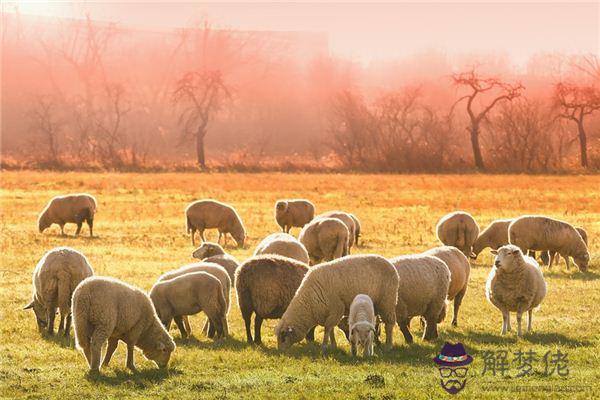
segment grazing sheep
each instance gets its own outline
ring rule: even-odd
[[[236,275],[235,285],[237,292],[238,303],[245,323],[247,339],[249,343],[261,344],[261,325],[264,319],[276,319],[281,317],[285,311],[309,269],[307,265],[290,258],[270,254],[251,257],[240,266]],[[251,332],[251,317],[255,312],[254,331],[254,341]],[[310,340],[314,339],[314,329],[306,336]]]
[[[439,258],[427,255],[420,254],[416,255],[400,256],[390,260],[397,270],[399,278],[398,298],[396,308],[396,315],[397,321],[407,343],[413,343],[413,337],[409,330],[410,318],[417,316],[422,316],[426,324],[423,337],[424,340],[434,340],[438,338],[437,324],[444,320],[446,309],[446,299],[450,282],[450,272],[448,266]]]
[[[321,219],[315,219],[305,226],[301,231],[299,235],[299,240],[305,247],[308,252],[311,266],[322,261],[328,261],[348,255],[348,249],[349,233],[345,224],[338,219],[334,218],[323,218]]]
[[[233,283],[235,279],[235,272],[239,266],[239,262],[236,258],[225,252],[223,248],[219,244],[211,242],[203,242],[201,246],[195,249],[192,254],[192,257],[206,262],[212,262],[218,264],[224,268],[229,275],[231,282]]]
[[[363,357],[369,357],[373,355],[373,344],[375,336],[375,328],[376,320],[373,303],[370,297],[366,295],[358,294],[351,303],[348,317],[349,331],[349,338],[351,345],[352,356],[356,356],[358,345],[362,345],[364,350]]]
[[[204,230],[216,228],[219,232],[218,244],[222,237],[224,236],[225,245],[227,240],[227,232],[231,235],[239,247],[243,247],[246,235],[245,229],[239,216],[233,207],[223,203],[213,200],[200,200],[189,204],[185,211],[187,232],[191,233],[192,243],[195,247],[195,232],[198,231],[202,241],[205,243]]]
[[[554,263],[558,264],[559,260],[559,257],[555,251],[551,251],[553,252],[542,252],[541,257],[542,262],[548,265],[550,261],[550,255],[553,259],[553,263]],[[579,227],[575,227],[575,228],[582,238],[584,242],[588,248],[589,250],[588,237],[587,233],[583,228]],[[569,265],[567,263],[567,269],[569,269]]]
[[[348,253],[349,255],[349,250],[354,244],[356,228],[354,220],[350,214],[342,211],[330,211],[321,214],[315,217],[315,221],[317,219],[333,218],[338,219],[347,227],[349,233],[348,242]]]
[[[144,291],[113,278],[95,276],[86,279],[78,285],[73,294],[73,318],[77,347],[82,350],[92,372],[99,372],[102,347],[108,339],[108,345],[102,366],[107,367],[120,339],[127,344],[127,359],[126,364],[129,369],[135,371],[134,358],[134,346],[140,348],[146,358],[153,361],[161,368],[166,367],[170,358],[171,353],[175,350],[175,344],[159,319],[149,297]]]
[[[229,275],[226,270],[217,263],[203,261],[201,262],[189,264],[163,274],[159,277],[158,282],[174,279],[175,278],[189,273],[198,272],[205,272],[211,274],[220,281],[226,304],[226,312],[228,313],[230,306],[230,299],[231,281]],[[209,320],[204,325],[203,332],[208,334],[209,337],[214,338],[215,330]],[[192,331],[189,319],[186,314],[183,318],[183,321],[188,337]]]
[[[23,309],[33,309],[40,332],[46,328],[48,334],[52,335],[54,331],[54,321],[57,307],[60,313],[59,333],[64,330],[64,336],[69,336],[72,316],[71,311],[71,298],[74,290],[80,282],[94,274],[92,268],[84,255],[76,250],[66,247],[57,247],[47,252],[37,264],[33,273],[33,292],[32,301]]]
[[[454,302],[454,310],[452,323],[453,327],[458,325],[458,317],[459,309],[467,289],[470,272],[470,265],[468,259],[461,251],[454,247],[450,246],[440,246],[427,251],[422,254],[439,258],[446,264],[450,272],[450,283],[449,285],[447,299]]]
[[[489,247],[495,250],[504,245],[509,244],[508,233],[508,228],[513,219],[499,219],[491,222],[479,235],[473,244],[473,253],[476,258],[485,248]]]
[[[41,213],[38,219],[38,224],[39,232],[41,233],[53,224],[59,224],[61,231],[61,235],[64,235],[64,225],[67,223],[73,223],[77,224],[76,235],[79,235],[84,221],[88,224],[91,238],[93,235],[93,222],[97,207],[96,199],[92,195],[83,193],[72,194],[61,196],[57,196],[51,199]]]
[[[544,216],[531,215],[527,215],[515,219],[509,226],[509,239],[510,243],[518,246],[524,254],[527,250],[556,252],[563,257],[568,269],[569,267],[569,256],[572,257],[575,263],[579,268],[583,272],[587,271],[590,255],[587,246],[579,232],[571,225],[565,222]],[[553,256],[548,263],[548,267],[551,268]]]
[[[228,335],[227,313],[228,307],[221,282],[214,276],[206,272],[190,272],[171,279],[157,282],[152,288],[149,294],[159,318],[168,331],[173,318],[181,333],[182,338],[188,338],[188,333],[183,322],[183,317],[196,314],[202,311],[207,315],[212,327],[216,329],[216,337],[224,337]]]
[[[275,205],[275,217],[276,221],[281,228],[283,232],[288,233],[292,227],[299,227],[301,228],[308,223],[314,218],[315,208],[313,204],[309,201],[304,199],[289,199],[287,200],[278,200]]]
[[[486,282],[486,298],[501,311],[503,316],[502,335],[511,330],[510,323],[510,312],[517,312],[517,335],[522,337],[522,316],[523,312],[528,312],[528,323],[527,332],[531,331],[532,325],[532,310],[540,305],[546,294],[546,284],[540,268],[536,261],[532,258],[524,255],[519,247],[512,245],[506,245],[497,250],[491,250],[496,257],[491,271]]]
[[[309,256],[307,251],[303,244],[299,242],[296,238],[286,233],[275,233],[268,236],[261,241],[255,250],[254,255],[269,254],[274,254],[292,258],[306,264],[309,264]]]
[[[366,294],[372,299],[376,315],[379,315],[385,325],[387,350],[391,349],[393,328],[396,320],[396,312],[395,308],[398,291],[398,275],[393,265],[383,257],[376,255],[348,256],[313,267],[306,275],[275,330],[279,350],[284,350],[302,339],[310,329],[317,325],[321,325],[325,327],[322,349],[325,353],[330,339],[332,348],[336,347],[333,330],[340,321],[343,315],[348,315],[350,306],[357,294]]]
[[[443,244],[456,247],[460,250],[468,257],[474,256],[472,249],[473,244],[479,235],[479,226],[471,215],[466,212],[459,211],[450,213],[441,218],[437,224],[436,229],[437,237]]]
[[[357,247],[359,244],[359,238],[361,235],[361,226],[360,222],[357,217],[353,214],[349,214],[350,216],[353,220],[355,228],[354,237],[354,242],[356,245]]]

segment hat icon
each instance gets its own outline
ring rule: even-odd
[[[448,342],[445,342],[441,350],[440,354],[432,359],[437,365],[449,367],[456,366],[462,366],[470,364],[474,360],[471,356],[466,353],[464,346],[460,343],[452,344]]]

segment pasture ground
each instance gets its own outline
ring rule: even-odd
[[[591,398],[600,391],[600,189],[600,176],[373,175],[236,174],[152,174],[21,172],[1,172],[0,233],[1,252],[0,285],[0,398],[120,398],[199,398],[328,398],[351,399],[450,398],[440,387],[438,373],[431,360],[445,341],[462,342],[474,358],[465,390],[455,398]],[[425,344],[418,336],[414,345],[407,346],[396,327],[394,351],[386,355],[379,351],[373,360],[351,359],[347,343],[338,331],[339,351],[322,358],[319,344],[300,343],[285,354],[278,352],[273,334],[274,320],[263,325],[264,348],[246,345],[243,324],[235,299],[230,314],[231,339],[215,342],[200,335],[202,317],[191,317],[196,336],[189,340],[181,340],[177,331],[171,330],[178,346],[167,372],[159,371],[139,353],[135,353],[139,373],[132,374],[124,367],[125,349],[121,343],[109,368],[98,379],[88,376],[84,357],[67,340],[40,337],[32,313],[21,309],[31,298],[31,271],[44,252],[56,246],[66,245],[84,251],[98,275],[111,275],[146,289],[165,271],[192,261],[190,238],[185,234],[183,210],[190,201],[201,198],[216,198],[234,205],[243,219],[249,234],[245,249],[229,249],[241,261],[250,255],[261,237],[278,230],[273,217],[273,204],[277,198],[309,197],[320,211],[340,209],[355,213],[363,223],[363,242],[353,253],[377,253],[388,256],[419,252],[437,245],[434,232],[436,220],[446,213],[460,208],[471,212],[483,228],[492,220],[527,213],[547,214],[586,228],[590,236],[592,259],[590,272],[566,271],[564,263],[545,273],[549,292],[540,310],[534,314],[534,332],[518,340],[514,333],[501,337],[501,314],[485,300],[484,287],[492,258],[486,250],[473,265],[469,289],[463,302],[458,329],[449,325],[451,314],[440,327],[440,340]],[[37,233],[36,217],[49,198],[61,193],[82,191],[95,195],[100,203],[94,230],[98,237],[73,237],[75,226],[67,226],[68,237],[61,237],[57,226],[42,234]],[[557,351],[567,354],[569,375],[545,374],[544,354],[556,355]],[[484,371],[484,355],[507,350],[508,371],[500,375],[501,362],[496,362],[496,376]],[[532,350],[536,355],[531,375],[516,378],[520,370],[514,352]],[[422,333],[415,320],[412,331]]]

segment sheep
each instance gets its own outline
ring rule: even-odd
[[[227,240],[227,232],[231,235],[239,247],[243,247],[246,235],[245,229],[241,220],[234,208],[225,204],[212,199],[195,201],[188,205],[185,211],[187,232],[191,233],[192,245],[195,245],[195,232],[198,231],[202,242],[206,241],[204,234],[205,229],[217,228],[219,232],[218,244],[222,237],[224,237],[225,245]]]
[[[231,281],[229,275],[225,269],[216,263],[203,261],[200,262],[189,264],[163,274],[159,277],[158,282],[170,280],[189,273],[198,272],[206,272],[214,276],[220,281],[226,304],[226,312],[228,313],[230,306],[230,299]],[[203,333],[208,333],[209,337],[214,338],[215,330],[209,320],[204,324]],[[192,330],[189,321],[189,319],[186,314],[183,318],[183,322],[186,329],[187,336],[191,335]]]
[[[353,220],[355,228],[354,238],[354,242],[356,245],[357,247],[359,244],[359,238],[361,235],[361,226],[360,222],[357,217],[353,214],[349,214],[350,216]]]
[[[348,315],[350,306],[357,294],[366,294],[372,299],[376,315],[379,315],[385,325],[386,337],[386,350],[391,349],[394,324],[396,320],[396,312],[395,308],[398,289],[398,275],[393,265],[380,255],[367,255],[348,256],[313,267],[306,275],[296,293],[275,329],[279,349],[284,350],[302,339],[310,329],[316,325],[325,326],[322,348],[324,354],[331,338],[331,348],[337,347],[332,331],[344,315]]]
[[[224,268],[229,275],[231,282],[233,283],[235,279],[235,272],[239,266],[239,262],[236,258],[225,252],[223,248],[219,244],[211,242],[204,242],[192,252],[192,257],[206,262],[212,262],[218,264]]]
[[[437,325],[443,321],[446,311],[446,299],[450,282],[450,271],[447,265],[439,258],[427,255],[418,254],[416,255],[399,256],[390,260],[398,272],[399,280],[399,286],[397,294],[396,316],[398,324],[404,336],[405,340],[409,344],[413,342],[413,337],[409,330],[410,319],[415,316],[422,316],[426,324],[422,340],[434,340],[438,338]]]
[[[527,250],[540,251],[549,251],[558,253],[563,257],[568,269],[570,265],[569,256],[573,258],[574,262],[579,268],[583,272],[587,271],[590,255],[587,246],[579,232],[571,225],[565,222],[548,217],[539,215],[526,215],[515,219],[509,226],[509,242],[519,247],[524,254]],[[552,267],[552,256],[548,263],[548,268]]]
[[[264,319],[276,319],[281,317],[289,304],[309,269],[307,265],[290,258],[271,254],[252,256],[242,264],[236,274],[235,286],[237,293],[238,303],[245,325],[248,343],[261,344],[261,325]],[[255,314],[254,329],[254,340],[251,331],[251,320],[253,312]],[[307,335],[308,340],[314,340],[314,328]]]
[[[299,235],[299,240],[305,247],[309,255],[310,264],[313,265],[323,261],[330,261],[334,259],[342,257],[348,254],[348,250],[349,232],[345,224],[336,218],[322,218],[320,219],[315,219],[308,224],[304,226]]]
[[[275,205],[275,218],[277,223],[281,228],[283,233],[289,233],[292,227],[299,227],[301,228],[308,223],[314,218],[315,208],[313,204],[309,201],[304,199],[289,199],[287,200],[278,200]]]
[[[274,233],[263,239],[256,248],[254,255],[269,254],[275,254],[295,259],[303,263],[308,264],[309,262],[309,256],[307,251],[303,244],[299,242],[296,238],[286,233]]]
[[[188,338],[188,333],[183,322],[183,317],[196,314],[203,310],[208,317],[211,326],[215,328],[217,338],[228,336],[227,312],[228,307],[221,282],[213,275],[206,272],[190,272],[171,279],[157,282],[150,291],[149,296],[153,303],[159,318],[167,330],[170,328],[171,321],[174,320],[181,333],[182,338]]]
[[[354,244],[356,228],[354,220],[350,214],[342,211],[330,211],[321,214],[315,217],[315,219],[334,218],[338,219],[345,224],[349,232],[348,243],[348,255],[350,249]]]
[[[495,250],[502,246],[509,244],[508,233],[508,227],[513,220],[514,219],[499,219],[491,222],[479,235],[473,244],[474,259],[486,248],[489,247]]]
[[[64,331],[64,336],[69,337],[72,317],[71,312],[71,301],[72,293],[80,282],[94,274],[93,270],[85,256],[76,250],[68,247],[57,247],[47,252],[36,265],[33,274],[33,290],[32,301],[23,309],[33,309],[40,333],[45,329],[52,336],[54,332],[54,322],[57,306],[60,312],[60,320],[58,332]]]
[[[357,353],[357,345],[363,345],[363,357],[369,357],[373,355],[373,344],[375,336],[375,328],[376,320],[373,303],[370,297],[364,294],[360,294],[355,297],[350,306],[348,318],[349,330],[349,338],[351,345],[351,352],[354,357]]]
[[[175,343],[162,324],[157,315],[151,300],[145,292],[114,278],[95,276],[86,279],[79,284],[73,294],[73,318],[77,349],[82,350],[92,373],[98,373],[100,369],[100,362],[103,344],[108,340],[108,345],[102,366],[107,367],[120,339],[127,344],[127,356],[126,365],[130,370],[135,371],[134,358],[134,346],[140,348],[146,358],[153,361],[161,368],[165,368],[169,361],[171,354],[175,349]]]
[[[535,259],[524,255],[520,248],[511,244],[500,247],[498,250],[492,250],[492,254],[496,255],[495,260],[486,282],[486,296],[489,302],[499,309],[503,314],[502,335],[511,330],[510,321],[510,312],[517,312],[517,335],[522,337],[522,316],[523,312],[528,312],[528,321],[527,332],[531,332],[532,324],[532,310],[540,305],[546,294],[546,284],[540,268]]]
[[[92,195],[85,193],[79,193],[53,197],[39,215],[38,222],[38,227],[40,234],[53,224],[59,224],[61,231],[61,235],[65,235],[63,226],[67,223],[73,223],[77,224],[76,235],[79,235],[84,221],[87,223],[91,238],[93,235],[93,222],[97,207],[96,199]]]
[[[464,253],[468,257],[474,257],[472,247],[479,234],[479,227],[475,220],[468,212],[458,211],[446,215],[440,219],[436,226],[437,237],[443,244],[456,247]]]
[[[554,263],[558,264],[559,260],[559,257],[558,257],[556,252],[552,251],[553,252],[542,252],[541,257],[542,262],[546,264],[548,264],[550,260],[549,257],[553,257],[553,263]],[[575,228],[582,238],[584,242],[588,248],[589,250],[588,237],[587,232],[581,227],[575,227]],[[569,269],[569,265],[567,265],[567,269]]]

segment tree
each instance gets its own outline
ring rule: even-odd
[[[577,137],[580,145],[580,162],[582,167],[588,168],[587,147],[587,136],[584,125],[584,120],[586,116],[591,114],[600,109],[600,90],[592,84],[587,85],[583,84],[580,85],[571,83],[560,82],[555,85],[554,97],[556,105],[558,109],[558,117],[564,119],[572,121],[577,125],[578,135]]]
[[[42,148],[42,153],[47,154],[47,161],[56,164],[59,160],[59,136],[65,122],[56,117],[57,112],[55,99],[50,96],[38,96],[33,107],[28,114],[31,119],[32,127],[38,134],[40,141],[36,141],[35,145]]]
[[[177,81],[173,97],[174,103],[183,106],[178,121],[183,127],[181,142],[194,138],[196,143],[197,164],[202,168],[206,168],[204,139],[207,133],[208,123],[221,109],[226,100],[231,98],[231,93],[223,78],[221,70],[204,70],[185,73],[183,77]]]
[[[468,129],[470,136],[475,165],[478,170],[485,170],[485,165],[483,159],[479,140],[481,124],[491,110],[499,103],[506,100],[511,101],[520,96],[524,86],[518,82],[514,84],[506,83],[497,78],[483,78],[473,70],[452,75],[455,86],[460,86],[467,87],[470,93],[459,98],[455,103],[455,105],[463,100],[467,100],[466,108],[470,121],[470,126]],[[488,99],[487,104],[483,104],[481,110],[477,112],[474,109],[476,99],[481,98],[488,93],[494,96]]]

